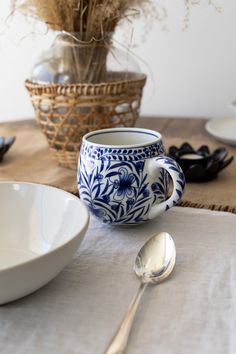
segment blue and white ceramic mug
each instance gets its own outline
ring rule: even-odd
[[[161,134],[152,130],[136,128],[111,128],[90,132],[83,137],[78,166],[78,185],[80,197],[88,206],[91,212],[96,215],[99,219],[108,224],[137,224],[156,217],[176,204],[181,197],[183,193],[185,182],[184,175],[178,164],[172,159],[164,155],[164,149]],[[173,190],[171,196],[167,198],[169,179],[170,175],[173,182]]]

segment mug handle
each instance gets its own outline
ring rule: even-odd
[[[169,157],[161,156],[162,157],[153,158],[149,160],[148,167],[149,174],[153,177],[157,175],[160,169],[161,168],[165,169],[171,177],[173,182],[173,190],[172,194],[168,199],[163,202],[159,204],[154,204],[151,208],[149,212],[148,219],[152,219],[156,217],[173,206],[177,204],[178,200],[182,197],[184,191],[185,183],[185,178],[182,170],[180,166],[176,162],[176,161]]]

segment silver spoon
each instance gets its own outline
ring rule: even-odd
[[[176,251],[173,239],[167,232],[163,232],[149,239],[140,250],[136,258],[134,266],[134,270],[137,276],[142,280],[137,294],[132,301],[116,333],[104,354],[122,354],[126,347],[129,335],[135,314],[142,295],[144,291],[149,283],[156,284],[162,281],[170,275],[174,267],[176,258]]]

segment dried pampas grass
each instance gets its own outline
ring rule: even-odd
[[[166,0],[11,0],[13,13],[20,12],[31,19],[45,23],[49,29],[61,32],[54,44],[61,50],[61,57],[66,68],[73,68],[73,74],[71,79],[73,83],[78,82],[94,83],[103,82],[107,79],[107,56],[109,51],[112,47],[110,34],[114,33],[118,24],[125,19],[129,21],[140,14],[144,14],[147,21],[154,17],[161,22],[163,17],[167,17],[167,13],[163,4],[166,5]],[[186,28],[188,23],[190,7],[205,1],[212,5],[215,0],[182,0],[186,11],[184,22]]]
[[[110,32],[114,32],[117,25],[121,20],[128,17],[137,15],[140,11],[144,11],[149,8],[150,11],[152,0],[12,0],[12,5],[13,11],[20,11],[24,14],[36,20],[39,20],[45,23],[50,29],[58,31],[63,31],[71,33],[80,33],[82,37],[81,40],[88,41],[92,38],[99,39],[103,38],[104,33]]]
[[[62,32],[55,41],[55,45],[60,49],[64,64],[68,67],[73,68],[72,83],[77,82],[98,83],[106,80],[107,69],[106,68],[106,61],[108,52],[111,47],[111,35],[120,21],[126,18],[137,16],[140,12],[149,11],[153,0],[11,0],[13,13],[20,12],[31,19],[45,23],[50,30]]]
[[[93,38],[98,39],[103,39],[105,33],[110,32],[114,32],[118,24],[124,19],[131,19],[143,12],[150,23],[150,17],[154,17],[161,22],[167,15],[166,0],[11,0],[13,12],[20,12],[32,19],[38,20],[46,24],[49,29],[71,33],[80,33],[82,41],[89,41]],[[221,8],[215,4],[215,0],[182,0],[185,8],[185,14],[184,19],[185,27],[187,27],[190,15],[190,9],[194,6],[205,2],[214,7],[218,12]]]

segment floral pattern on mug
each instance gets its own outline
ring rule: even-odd
[[[80,172],[78,176],[78,181],[81,198],[87,203],[91,212],[101,219],[106,223],[120,224],[127,223],[139,223],[146,220],[150,207],[150,203],[146,202],[151,200],[151,204],[165,200],[168,180],[168,174],[164,169],[160,169],[160,176],[157,184],[153,184],[150,192],[147,180],[147,173],[144,172],[145,160],[141,161],[124,161],[115,163],[110,159],[104,158],[102,154],[100,164],[94,165],[94,169],[88,172],[86,168],[86,156],[80,158]]]

